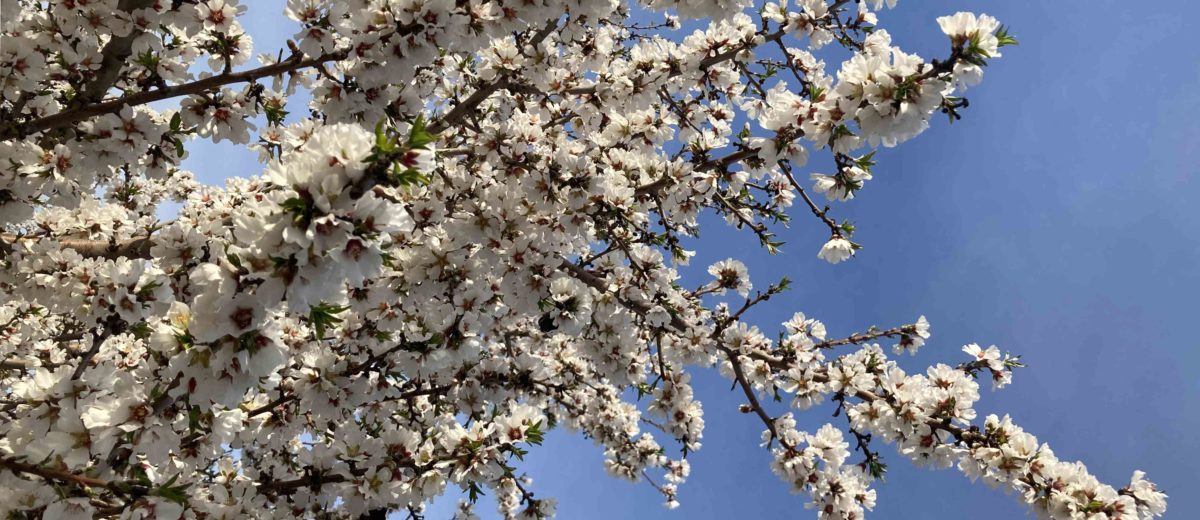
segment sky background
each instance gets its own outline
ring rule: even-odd
[[[854,201],[833,206],[833,216],[857,223],[856,241],[866,246],[852,261],[830,266],[814,256],[828,235],[821,224],[797,209],[791,229],[780,229],[785,252],[773,256],[762,252],[753,238],[710,219],[685,282],[690,286],[706,280],[705,267],[736,252],[760,288],[787,275],[795,288],[748,317],[771,335],[795,310],[823,320],[836,338],[877,325],[885,328],[928,316],[934,336],[918,356],[899,360],[908,371],[966,360],[959,348],[965,343],[995,344],[1018,355],[1028,364],[1002,392],[982,388],[979,414],[1007,413],[1063,458],[1083,460],[1098,478],[1120,488],[1138,468],[1170,495],[1167,518],[1200,518],[1195,466],[1200,463],[1200,354],[1195,337],[1200,281],[1200,165],[1200,46],[1195,45],[1193,21],[1200,15],[1200,4],[1178,0],[1148,4],[1124,1],[993,1],[905,0],[879,17],[900,47],[928,58],[945,56],[948,45],[934,18],[960,10],[989,13],[1008,25],[1021,43],[988,68],[983,85],[967,91],[972,105],[953,126],[938,118],[930,131],[896,149],[880,151],[873,179]],[[544,447],[532,452],[523,468],[534,480],[534,493],[559,499],[559,519],[653,518],[694,519],[816,517],[768,470],[769,454],[758,446],[762,423],[735,411],[742,400],[714,371],[698,371],[693,378],[707,416],[702,449],[689,457],[693,475],[680,491],[681,508],[668,512],[650,486],[611,479],[603,470],[601,449],[565,431],[551,432]],[[1024,517],[1026,509],[1013,497],[969,481],[955,470],[918,470],[888,446],[879,446],[889,466],[886,482],[878,483],[875,519],[965,518],[1003,519]],[[233,146],[196,142],[186,163],[204,183],[261,172],[253,154]],[[295,29],[281,14],[283,0],[254,0],[244,21],[260,52],[274,52]],[[814,431],[830,418],[828,409],[800,415],[802,428]],[[429,519],[446,519],[455,496],[430,507]],[[806,171],[829,171],[831,160],[818,154]],[[496,517],[490,505],[480,504],[483,518]]]

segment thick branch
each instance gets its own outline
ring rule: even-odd
[[[135,23],[129,34],[122,37],[112,37],[102,51],[103,58],[100,67],[93,80],[86,85],[73,103],[74,106],[81,106],[101,100],[105,94],[117,81],[132,51],[132,45],[135,39],[144,33],[143,29]],[[117,8],[130,14],[135,10],[147,8],[153,4],[155,0],[121,0]]]
[[[786,448],[790,450],[794,449],[794,446],[789,445],[778,433],[775,423],[775,419],[770,416],[765,410],[759,401],[755,392],[745,377],[738,354],[726,347],[722,346],[717,346],[721,351],[726,354],[732,366],[737,384],[742,390],[748,401],[750,409],[758,416],[771,434],[772,438],[778,440]]]
[[[137,258],[146,259],[150,257],[151,239],[147,235],[118,241],[111,241],[80,239],[61,239],[57,241],[62,247],[74,250],[84,257],[113,259],[122,258]],[[15,244],[22,240],[33,240],[45,237],[19,236],[3,233],[0,237],[0,259],[5,258],[14,251]]]
[[[608,293],[608,286],[602,279],[589,271],[571,262],[564,260],[560,266],[564,270],[573,277],[583,282],[587,285],[603,293]],[[643,315],[647,313],[651,310],[650,306],[642,303],[630,302],[620,299],[621,304],[638,314]],[[682,333],[686,332],[689,328],[686,322],[676,316],[672,316],[670,324],[677,332]]]
[[[503,78],[482,86],[438,120],[429,125],[428,130],[434,134],[438,134],[459,123],[469,113],[475,110],[480,104],[494,93],[499,90],[516,85],[505,78]]]
[[[455,387],[457,383],[453,384],[417,389],[392,397],[386,398],[389,400],[404,400],[422,396],[441,394],[449,391]],[[253,409],[247,412],[249,417],[255,417],[272,411],[278,407],[296,400],[299,397],[294,394],[287,394],[261,407]]]
[[[434,134],[438,134],[459,123],[469,112],[474,111],[477,106],[499,89],[525,89],[522,85],[510,81],[506,75],[488,84],[481,87],[438,120],[429,125],[428,130]],[[536,47],[550,35],[557,26],[557,18],[549,21],[536,33],[532,35],[527,45],[531,47]]]
[[[123,327],[123,323],[116,315],[112,315],[106,322],[103,327],[93,332],[92,344],[88,351],[86,351],[73,371],[71,381],[77,381],[87,369],[90,364],[92,359],[111,335],[119,332]]]
[[[73,473],[67,471],[24,463],[12,458],[0,457],[0,468],[7,469],[15,473],[22,473],[39,476],[46,479],[88,487],[109,488],[112,484],[108,481]]]
[[[346,50],[315,57],[304,59],[300,53],[278,63],[241,72],[213,76],[189,83],[124,96],[108,101],[84,106],[37,119],[28,123],[0,129],[0,140],[5,140],[42,131],[63,127],[98,115],[117,112],[126,106],[135,106],[180,96],[196,94],[234,83],[249,82],[322,64],[331,61],[342,60],[349,54]]]

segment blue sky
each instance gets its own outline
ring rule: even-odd
[[[984,388],[980,413],[1007,413],[1066,459],[1082,459],[1100,479],[1120,487],[1135,469],[1144,469],[1171,497],[1167,519],[1200,517],[1194,465],[1200,464],[1200,354],[1194,334],[1200,276],[1200,179],[1200,113],[1200,50],[1191,37],[1200,4],[1178,0],[1147,4],[1127,1],[992,1],[906,0],[880,18],[901,47],[929,58],[945,55],[946,43],[933,20],[962,9],[992,14],[1011,27],[1022,43],[988,68],[984,84],[969,91],[971,106],[954,126],[938,119],[933,129],[897,149],[880,151],[874,178],[853,202],[834,206],[834,216],[857,222],[856,240],[867,247],[853,260],[833,267],[814,258],[827,235],[818,222],[796,211],[793,226],[778,233],[787,243],[781,255],[761,254],[754,240],[711,221],[687,279],[701,281],[704,267],[738,250],[759,287],[787,274],[796,288],[752,314],[749,320],[772,332],[796,310],[824,320],[833,335],[910,322],[923,313],[932,322],[934,337],[918,356],[900,361],[909,369],[964,360],[958,348],[965,343],[994,344],[1021,355],[1029,367],[1016,373],[1013,386],[995,393]],[[707,420],[703,449],[691,456],[692,478],[681,489],[681,508],[668,513],[650,486],[615,480],[603,473],[601,451],[582,439],[556,431],[526,459],[535,493],[559,499],[559,518],[814,518],[768,469],[768,454],[757,446],[762,424],[735,411],[741,400],[717,374],[701,372],[694,376]],[[957,472],[919,470],[884,446],[889,472],[880,492],[874,519],[949,518],[1005,519],[1023,516],[1025,510],[1014,498],[968,481]],[[230,147],[196,143],[187,164],[205,183],[261,171],[253,156]],[[279,48],[293,30],[279,22],[283,1],[253,1],[247,25],[261,51]],[[810,430],[833,418],[820,411],[800,416]],[[430,519],[444,518],[450,500],[431,509]],[[816,158],[810,168],[828,169],[828,158]]]

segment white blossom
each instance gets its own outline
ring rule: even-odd
[[[835,236],[823,245],[818,255],[818,257],[832,264],[837,264],[851,257],[854,253],[854,248],[851,242],[838,236]]]
[[[651,485],[669,510],[688,500],[689,454],[704,447],[705,409],[692,374],[712,367],[736,385],[747,420],[760,421],[771,469],[822,518],[861,518],[876,506],[885,443],[918,465],[957,469],[1016,496],[1041,516],[1055,518],[1151,518],[1166,513],[1166,496],[1138,471],[1124,489],[1105,484],[1003,416],[978,417],[979,374],[1003,388],[1021,361],[995,347],[964,346],[969,362],[907,373],[876,342],[892,337],[895,351],[915,353],[930,337],[928,320],[838,337],[812,316],[797,312],[777,330],[750,324],[748,312],[805,278],[769,283],[752,279],[734,237],[722,243],[694,240],[722,220],[774,253],[804,218],[832,234],[817,256],[835,265],[855,255],[854,226],[809,197],[805,180],[828,200],[850,201],[875,178],[875,150],[904,143],[930,127],[939,111],[960,117],[962,90],[982,80],[983,65],[1015,41],[991,16],[961,13],[937,20],[951,42],[937,62],[900,49],[876,12],[896,1],[643,0],[658,25],[622,1],[288,0],[283,15],[298,27],[283,49],[264,47],[241,24],[259,3],[225,0],[137,2],[0,2],[0,107],[9,119],[0,129],[0,375],[0,517],[275,518],[322,512],[335,517],[372,517],[383,511],[420,511],[437,496],[464,494],[455,519],[477,519],[473,499],[489,494],[503,518],[549,518],[558,508],[522,471],[522,458],[556,427],[594,441],[609,475]],[[260,171],[230,171],[225,155],[208,156],[211,172],[182,169],[196,138],[249,149],[264,163]],[[795,413],[824,403],[850,419],[801,432]],[[691,258],[722,258],[706,268],[688,266]]]

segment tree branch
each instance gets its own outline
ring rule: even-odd
[[[146,259],[150,257],[151,240],[149,236],[140,236],[119,241],[110,241],[83,239],[59,239],[58,242],[65,248],[74,250],[85,257],[110,259],[125,258],[137,258]],[[11,234],[0,234],[0,260],[13,253],[16,244],[23,240],[32,240],[50,238],[38,236],[19,236]]]
[[[502,76],[494,81],[481,87],[439,119],[428,126],[428,131],[434,134],[439,134],[452,126],[457,124],[470,112],[499,89],[526,89],[523,85],[510,81],[507,76]],[[547,38],[558,25],[558,19],[556,18],[547,22],[543,28],[531,36],[526,45],[535,47]]]
[[[24,473],[39,476],[46,479],[88,487],[111,488],[112,482],[73,473],[68,471],[50,468],[21,462],[13,458],[0,457],[0,468],[4,468],[16,473]]]
[[[78,97],[72,102],[72,106],[83,106],[101,100],[105,94],[117,81],[132,51],[132,43],[145,31],[135,23],[127,36],[111,38],[102,51],[102,62],[93,80],[84,86]],[[154,0],[121,0],[116,8],[127,13],[131,13],[135,10],[147,8],[154,4]]]
[[[92,104],[36,119],[28,123],[0,129],[0,140],[7,140],[38,132],[67,126],[98,115],[117,112],[126,106],[135,106],[180,96],[196,94],[230,84],[255,81],[259,79],[294,71],[345,58],[349,52],[344,50],[305,60],[301,54],[295,54],[288,59],[275,64],[236,73],[216,75],[189,83],[123,96],[109,101]]]

